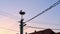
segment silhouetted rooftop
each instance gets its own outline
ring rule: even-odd
[[[29,34],[55,34],[55,32],[50,29],[45,29],[47,30],[37,31],[34,32]]]

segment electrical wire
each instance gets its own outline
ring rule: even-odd
[[[25,22],[25,23],[30,21],[35,18],[41,15],[47,11],[51,9],[57,5],[60,4],[60,0],[58,1],[45,10],[35,16],[30,19],[26,21]],[[9,15],[10,15],[14,16],[12,14],[5,12],[3,12]],[[14,17],[16,17],[15,15]],[[18,17],[17,16],[17,18],[18,18]]]
[[[60,4],[60,0],[58,1],[45,10],[35,16],[30,19],[26,21],[25,22],[25,23],[30,21],[35,18],[41,15],[47,11],[51,9],[57,5]],[[6,13],[8,15],[12,15],[13,17],[13,15],[6,12],[3,13]],[[16,17],[15,15],[14,17]]]
[[[3,29],[12,31],[19,32],[19,31],[11,29],[6,28],[2,27],[0,27],[0,30],[2,28]]]
[[[19,31],[11,29],[6,28],[2,27],[0,27],[1,28],[7,30],[18,32],[19,32]],[[4,16],[8,15],[13,16],[12,14],[2,11],[0,12],[7,14],[2,16]],[[2,15],[1,13],[0,15]],[[16,17],[15,15],[14,17]],[[11,17],[10,16],[10,18],[11,18]]]
[[[46,24],[47,25],[48,24],[48,25],[58,25],[58,24],[48,24],[48,23],[41,23],[41,24]],[[3,12],[9,15],[12,15],[11,14],[3,11]],[[15,18],[16,16],[13,15]],[[18,18],[18,17],[17,17]],[[59,25],[60,25],[60,24]]]
[[[60,0],[58,1],[45,10],[33,17],[25,22],[25,23],[30,21],[35,18],[41,15],[51,9],[59,4],[60,4]]]
[[[1,12],[3,13],[0,13],[0,15],[7,16],[11,16],[9,17],[11,18],[15,17],[16,18],[18,18],[14,20],[21,19],[16,16],[14,16],[14,15],[9,13],[5,11],[0,11]],[[5,15],[3,15],[3,14],[4,14]],[[12,17],[12,16],[13,16],[13,17]]]
[[[29,28],[41,29],[50,29],[52,28],[47,28],[37,27],[29,26],[25,26]],[[51,29],[54,30],[60,30],[60,29]]]
[[[55,3],[45,10],[38,14],[32,18],[26,21],[27,22],[28,22],[37,17],[40,15],[41,15],[47,11],[51,9],[57,5],[60,4],[60,0],[59,1]],[[38,27],[26,26],[27,27],[39,29],[47,29],[45,28],[40,28]],[[15,31],[17,30],[8,29],[7,30]],[[52,29],[55,30],[60,30],[60,29]],[[5,29],[7,28],[2,28]],[[11,15],[10,13],[9,15]],[[7,14],[8,14],[8,13],[7,12]],[[19,31],[18,30],[18,32],[19,32]]]

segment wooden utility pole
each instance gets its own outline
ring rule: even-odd
[[[21,11],[23,10],[20,10],[19,14],[21,15],[20,26],[20,34],[23,34],[23,29],[24,25],[25,25],[23,21],[24,19],[23,20],[23,15],[26,13]]]

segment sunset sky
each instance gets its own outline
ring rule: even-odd
[[[30,19],[39,13],[40,13],[46,9],[53,4],[59,0],[0,0],[0,34],[15,34],[19,33],[19,22],[21,19],[21,14],[20,16],[19,12],[21,9],[25,12],[27,13],[22,17],[24,17],[24,21],[26,21]],[[27,25],[26,26],[40,27],[45,28],[58,29],[60,29],[60,4],[50,10],[41,15],[34,19],[26,23]],[[42,30],[40,29],[32,28],[24,27],[24,32],[31,33],[29,32],[34,32],[36,30]],[[59,32],[60,32],[60,30],[54,30],[52,31]]]

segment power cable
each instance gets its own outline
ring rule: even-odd
[[[60,4],[60,0],[58,1],[45,10],[33,17],[25,22],[25,23],[30,21],[35,18],[41,15],[51,9],[59,4]]]
[[[28,22],[37,17],[40,15],[41,15],[47,11],[51,9],[57,5],[60,4],[60,0],[59,1],[55,3],[45,10],[38,14],[32,18],[26,21],[27,22]],[[29,26],[29,27],[33,28],[42,29],[46,29],[44,28],[33,27]],[[60,29],[52,29],[55,30],[60,30]],[[10,29],[9,28],[9,30],[10,30]]]
[[[10,13],[5,12],[5,13],[10,15]],[[48,25],[54,25],[54,24],[48,24]],[[45,23],[41,23],[41,24],[45,24]],[[14,17],[17,17],[13,15]],[[4,12],[4,11],[3,11]],[[47,23],[46,24],[47,24]],[[56,25],[56,24],[55,25]],[[58,25],[58,24],[57,24]],[[59,24],[60,25],[60,24]]]
[[[0,27],[1,28],[7,30],[18,32],[19,32],[19,31],[11,29],[6,28],[2,27]]]
[[[0,13],[0,15],[4,14],[3,16],[9,16],[13,18],[12,16],[16,17],[16,18],[21,19],[15,16],[13,14],[11,14],[5,11],[1,11],[2,13]],[[4,14],[5,13],[5,14]]]
[[[27,26],[25,27],[31,28],[42,29],[49,29],[51,28],[47,28],[37,27]],[[60,29],[51,29],[54,30],[60,30]]]
[[[48,24],[48,23],[41,23],[41,24],[46,24],[47,25],[48,24],[48,25],[54,25],[54,24]],[[5,12],[6,14],[12,15],[10,13]],[[15,18],[16,16],[13,15]],[[55,25],[58,25],[58,24],[55,24]],[[4,12],[4,11],[3,11]],[[18,17],[17,17],[18,18]],[[60,24],[59,25],[60,25]]]
[[[26,21],[25,22],[25,23],[30,21],[35,18],[41,15],[47,11],[51,9],[57,5],[60,4],[60,0],[58,1],[45,10],[35,16],[30,19]],[[3,12],[9,15],[13,15],[6,12]],[[15,15],[15,17],[16,17],[16,16]]]
[[[5,13],[10,15],[12,14],[3,11]],[[48,25],[53,25],[53,24],[48,24]],[[14,17],[17,17],[13,15]],[[55,25],[57,25],[55,24]],[[47,24],[47,23],[46,23]]]

